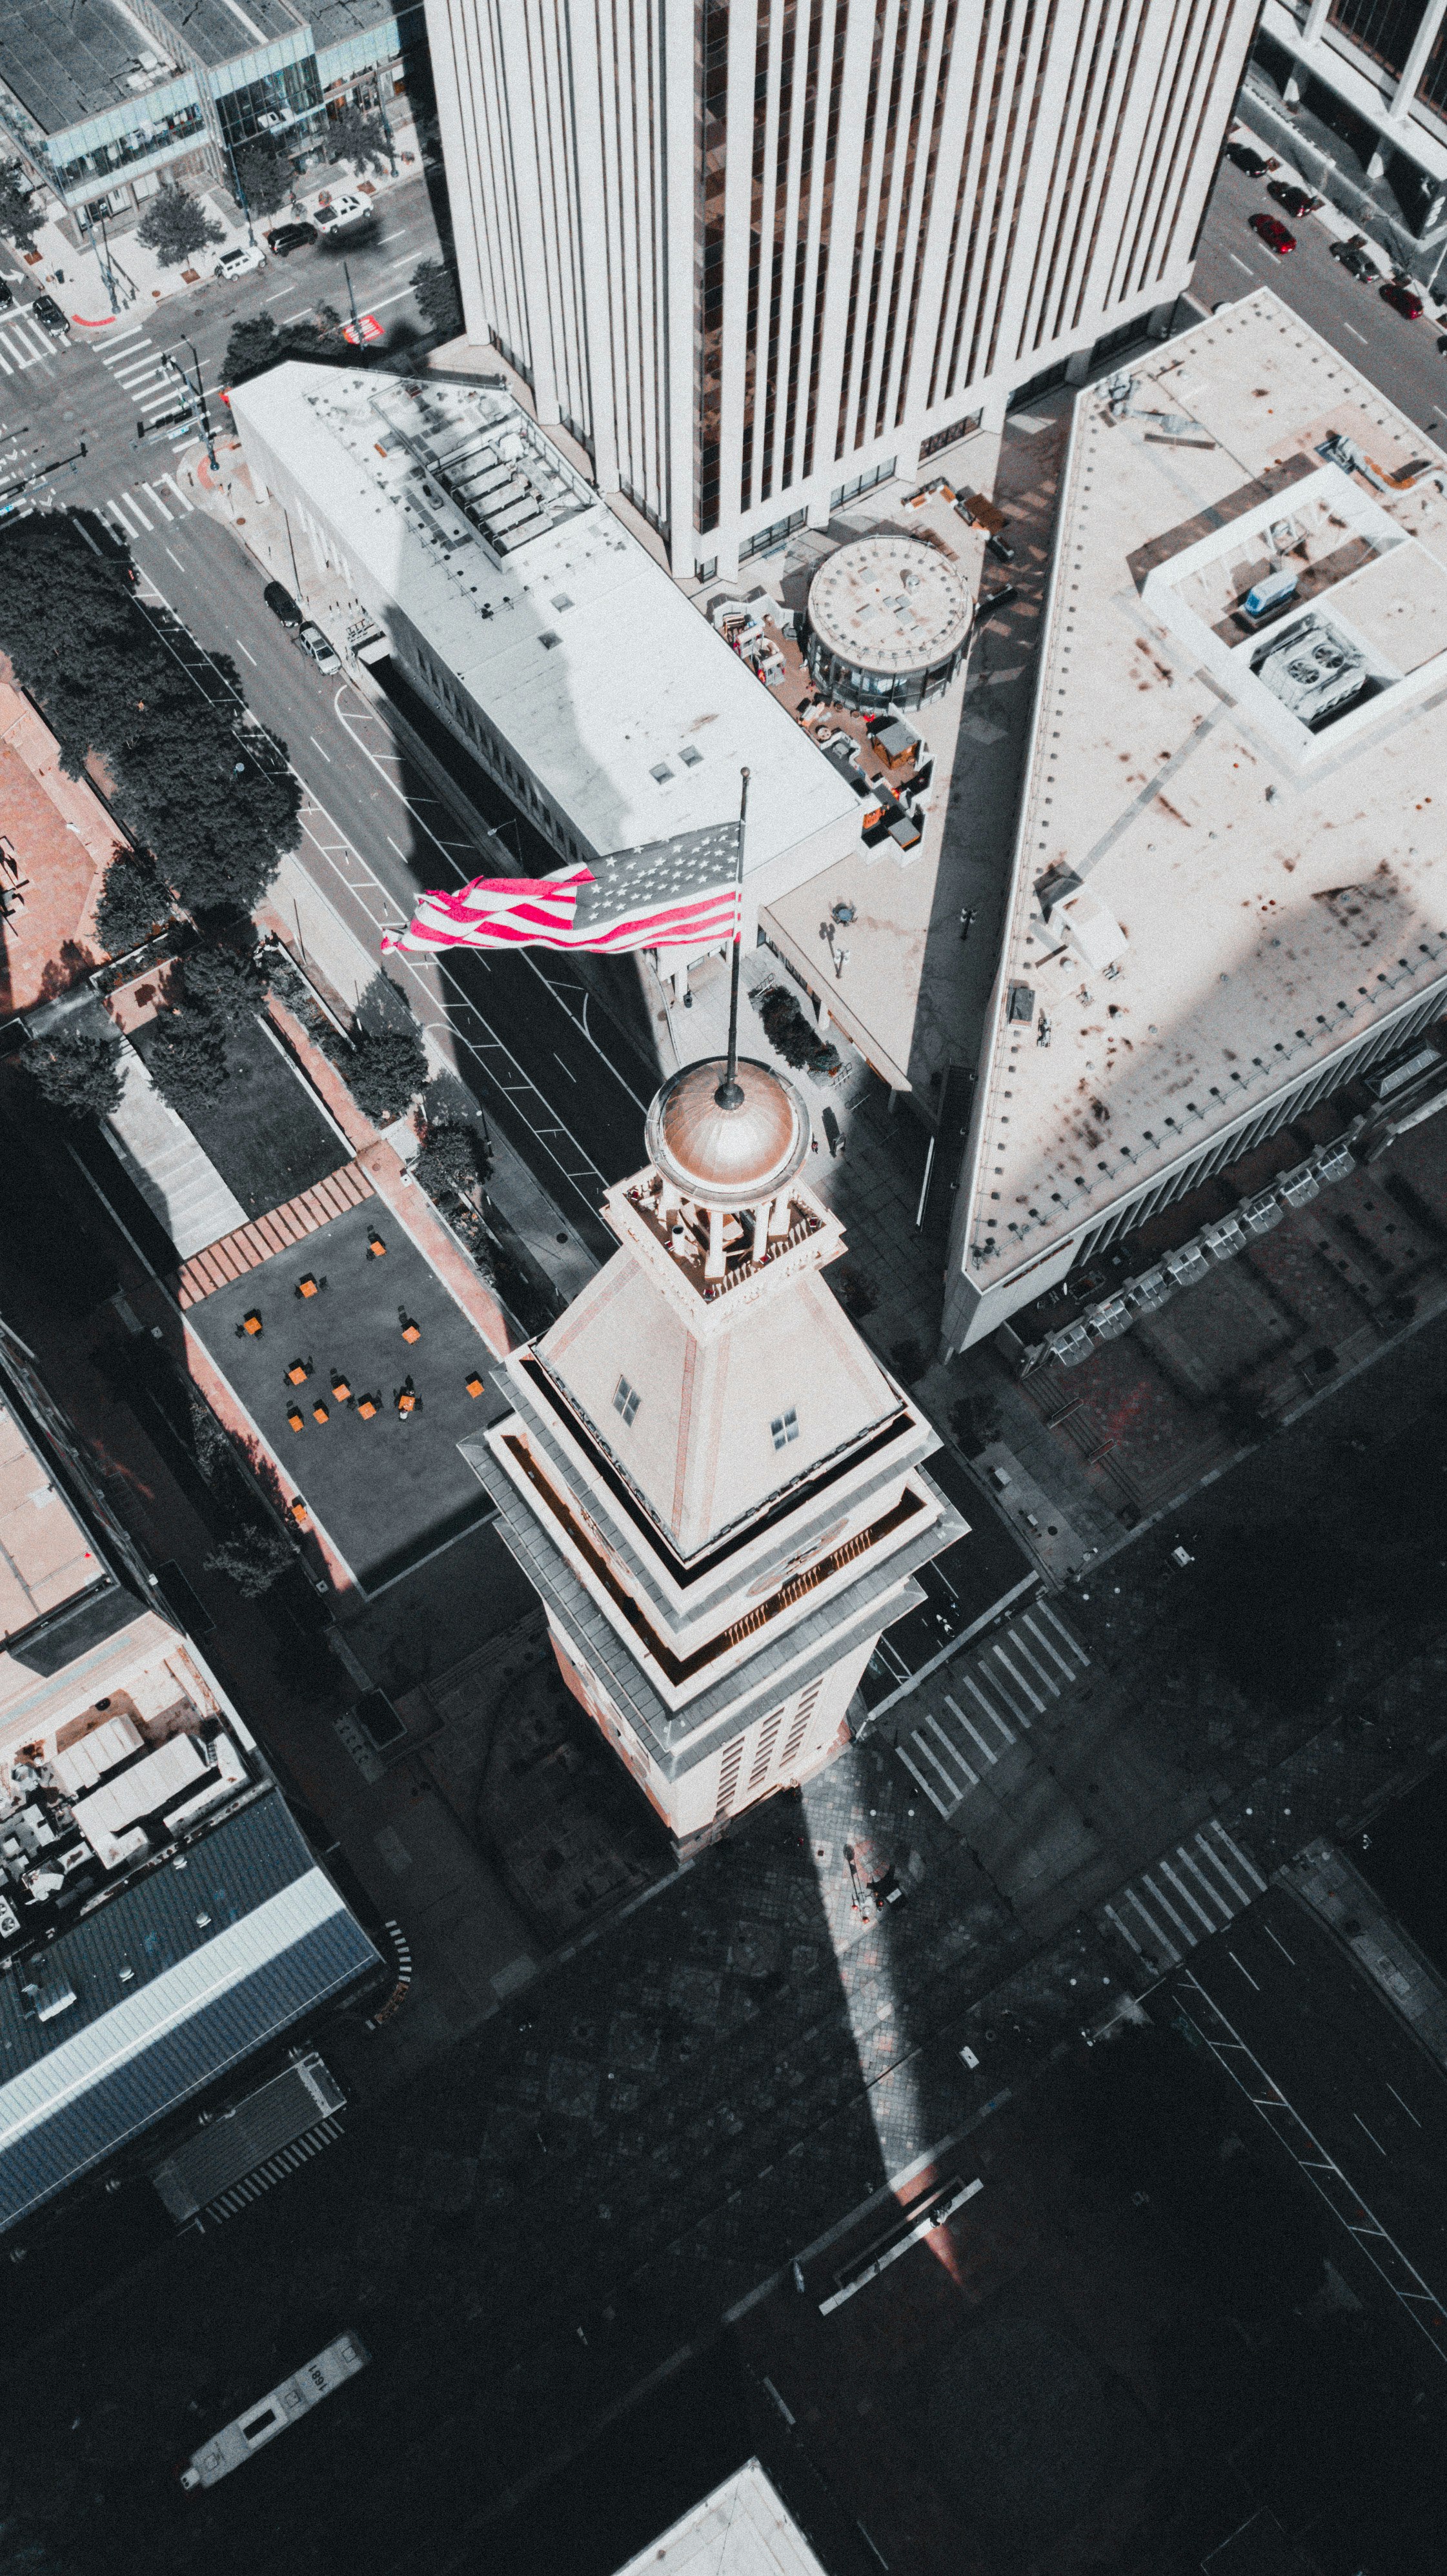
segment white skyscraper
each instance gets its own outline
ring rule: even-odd
[[[468,334],[498,349],[531,385],[540,421],[562,423],[590,452],[599,486],[623,491],[667,539],[674,571],[733,570],[739,557],[953,442],[965,427],[999,420],[1011,394],[1172,304],[1188,279],[1197,231],[1256,16],[1256,0],[642,0],[625,14],[574,0],[426,0]]]

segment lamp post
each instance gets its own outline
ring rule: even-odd
[[[219,471],[214,435],[204,388],[202,368],[194,342],[187,338],[182,340],[181,345],[189,349],[195,366],[195,393],[202,430],[207,444],[208,461],[213,472]],[[173,359],[183,377],[186,371]]]

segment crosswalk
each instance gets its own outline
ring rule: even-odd
[[[1134,1879],[1099,1911],[1099,1921],[1117,1932],[1147,1970],[1160,1974],[1181,1964],[1187,1952],[1222,1930],[1266,1889],[1266,1881],[1247,1854],[1218,1821],[1214,1820]]]
[[[0,317],[0,375],[18,375],[44,359],[55,357],[60,344],[25,312]]]
[[[942,1817],[948,1819],[989,1770],[1088,1667],[1090,1657],[1051,1608],[1041,1599],[947,1669],[948,1685],[935,1707],[907,1720],[895,1749],[907,1773]]]
[[[111,534],[128,545],[136,533],[151,533],[164,524],[170,524],[193,514],[194,506],[170,471],[163,472],[153,481],[144,481],[120,494],[106,496],[92,505]]]
[[[167,353],[157,347],[141,324],[128,326],[118,337],[95,347],[94,354],[135,406],[137,421],[167,418],[184,398],[184,387]],[[97,503],[97,511],[112,535],[127,546],[137,534],[148,534],[192,514],[193,505],[169,468]],[[172,451],[200,443],[200,434],[193,419],[188,419],[162,436]]]

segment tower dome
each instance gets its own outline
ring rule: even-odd
[[[797,1089],[772,1068],[756,1060],[739,1059],[735,1081],[742,1096],[735,1106],[722,1105],[718,1095],[726,1084],[728,1067],[723,1059],[709,1059],[683,1069],[658,1092],[647,1115],[647,1150],[655,1169],[686,1199],[727,1210],[744,1208],[774,1196],[798,1171],[809,1149],[809,1114]]]

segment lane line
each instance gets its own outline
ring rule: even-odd
[[[1260,1988],[1257,1982],[1244,1967],[1234,1951],[1228,1951],[1228,1955],[1246,1980],[1259,1994]]]
[[[1352,2117],[1381,2155],[1386,2156],[1386,2151],[1357,2113],[1353,2112]]]
[[[1343,318],[1343,326],[1365,346],[1371,345],[1364,335]]]
[[[167,543],[165,550],[178,569],[185,573],[185,567],[174,553],[173,549]]]
[[[1288,1962],[1294,1968],[1296,1963],[1293,1957],[1286,1949],[1269,1925],[1263,1924],[1262,1928]]]
[[[576,1084],[577,1077],[558,1054],[556,1050],[550,1050],[553,1056],[554,1061],[558,1063],[567,1075],[570,1080]]]
[[[242,639],[238,636],[236,640],[239,648],[254,667],[259,667],[257,659]]]
[[[325,750],[313,733],[309,738],[324,759],[331,765],[333,756]]]
[[[1423,2124],[1392,2085],[1388,2081],[1387,2090],[1392,2093],[1399,2105],[1416,2126],[1420,2129]]]
[[[1243,270],[1246,274],[1254,276],[1256,272],[1251,268],[1250,264],[1239,258],[1237,254],[1231,252],[1229,256],[1234,264]]]

